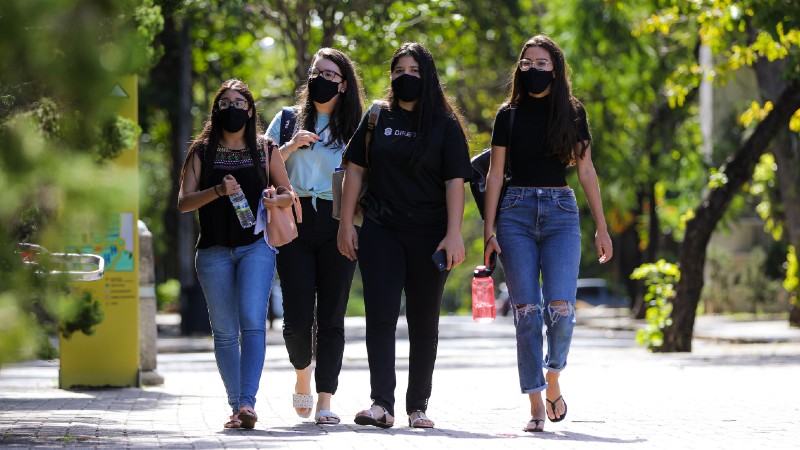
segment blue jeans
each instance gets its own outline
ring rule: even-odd
[[[264,362],[266,339],[266,320],[270,291],[275,272],[275,251],[269,248],[264,239],[258,239],[254,244],[232,248],[217,246],[197,250],[195,263],[197,272],[207,303],[213,337],[216,362],[228,396],[228,403],[235,414],[241,406],[254,406]]]
[[[521,391],[528,394],[543,391],[547,386],[543,372],[543,363],[548,371],[558,372],[565,368],[575,322],[574,307],[580,259],[581,243],[578,209],[574,193],[571,189],[509,187],[501,205],[497,229],[497,239],[502,251],[500,257],[515,315],[518,367]],[[543,326],[546,326],[547,354],[543,359]],[[551,305],[553,301],[566,303]]]

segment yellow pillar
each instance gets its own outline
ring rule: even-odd
[[[138,188],[134,194],[115,203],[117,209],[107,212],[109,220],[105,229],[93,229],[81,234],[80,242],[73,242],[80,252],[101,255],[105,262],[105,273],[102,279],[88,282],[75,282],[75,289],[91,292],[93,298],[100,301],[104,315],[103,321],[96,326],[96,332],[89,336],[76,331],[68,340],[60,336],[60,362],[59,387],[63,389],[86,386],[91,387],[111,386],[116,387],[140,387],[139,339],[139,258],[138,221]],[[131,76],[121,80],[109,94],[118,101],[118,114],[138,123],[137,77]],[[109,167],[111,177],[118,170],[138,170],[138,145],[124,151]]]

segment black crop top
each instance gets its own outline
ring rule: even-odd
[[[228,197],[224,195],[199,208],[200,233],[196,247],[200,249],[216,246],[220,246],[232,248],[251,244],[263,238],[263,232],[253,235],[253,228],[242,228],[234,209]],[[201,183],[200,189],[206,189],[221,182],[225,175],[230,174],[234,176],[244,193],[255,216],[263,190],[262,182],[247,149],[229,149],[219,145],[215,154],[215,158],[208,183]],[[259,140],[260,167],[266,168],[266,141]],[[203,160],[206,149],[202,149],[197,155]]]
[[[552,155],[546,141],[550,112],[550,95],[540,98],[524,96],[517,106],[511,134],[511,150],[510,154],[512,178],[509,185],[520,187],[559,187],[567,185],[566,176],[567,164],[561,162],[557,156]],[[495,146],[508,147],[509,139],[508,122],[510,115],[508,107],[502,107],[497,113],[493,129],[491,144]],[[578,141],[592,141],[584,108],[580,104],[576,122]]]

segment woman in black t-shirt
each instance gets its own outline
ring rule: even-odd
[[[545,417],[556,423],[567,415],[567,405],[562,396],[558,378],[566,364],[575,321],[574,306],[580,257],[580,231],[578,209],[574,194],[566,182],[566,168],[577,164],[577,173],[597,226],[595,241],[600,264],[608,262],[613,255],[612,244],[605,222],[597,177],[591,158],[591,140],[584,107],[570,92],[569,71],[561,49],[548,36],[536,35],[525,44],[514,72],[511,91],[507,102],[497,113],[492,138],[491,160],[486,189],[484,236],[486,244],[484,257],[487,265],[493,252],[497,252],[502,263],[511,300],[514,305],[519,376],[521,392],[529,395],[531,418],[524,431],[543,432]],[[508,149],[511,179],[505,195],[501,197]],[[547,355],[543,355],[542,326],[547,330]],[[515,108],[514,121],[509,128],[511,108]],[[541,392],[546,391],[547,406],[542,401]],[[497,236],[493,233],[497,216]],[[548,374],[543,374],[543,361]]]
[[[357,424],[388,428],[394,424],[395,352],[395,334],[402,292],[406,297],[406,316],[410,343],[408,389],[406,395],[406,411],[409,416],[409,427],[431,428],[435,425],[425,414],[431,392],[438,337],[438,319],[444,285],[450,269],[464,261],[465,252],[461,231],[464,203],[464,180],[472,175],[467,142],[459,115],[453,109],[445,96],[430,52],[418,43],[405,43],[396,51],[391,62],[391,92],[374,128],[368,150],[365,141],[368,125],[368,114],[363,119],[344,153],[347,161],[341,208],[341,220],[337,239],[340,252],[352,260],[358,259],[363,282],[366,319],[366,335],[373,406],[354,417]],[[353,217],[362,180],[367,174],[370,179],[363,204],[365,219],[359,235],[355,232]],[[439,249],[445,253],[446,269],[440,272],[430,258]]]
[[[232,79],[225,82],[215,95],[210,114],[199,136],[193,141],[183,165],[178,207],[182,213],[199,209],[200,229],[195,262],[197,273],[207,302],[217,365],[225,387],[232,413],[224,428],[253,428],[257,419],[253,408],[265,357],[266,318],[270,288],[275,272],[275,248],[269,245],[263,232],[254,233],[253,229],[241,224],[236,211],[227,196],[243,192],[254,214],[259,200],[267,210],[290,206],[293,200],[289,192],[275,196],[275,188],[267,188],[267,170],[272,185],[290,187],[290,182],[285,167],[272,142],[258,137],[257,113],[253,96],[247,86],[239,80]]]

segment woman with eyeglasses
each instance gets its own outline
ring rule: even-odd
[[[546,416],[552,423],[565,419],[567,408],[559,382],[560,372],[565,368],[575,322],[574,307],[581,251],[579,212],[575,196],[566,179],[567,168],[576,165],[578,177],[596,224],[595,243],[600,264],[608,263],[614,252],[605,221],[597,176],[591,159],[591,137],[584,107],[571,93],[568,67],[561,48],[547,36],[536,35],[524,44],[513,74],[510,94],[497,113],[492,136],[491,161],[487,181],[484,230],[485,246],[484,258],[487,266],[493,251],[499,254],[514,311],[520,390],[529,397],[531,418],[523,430],[531,432],[543,432]],[[509,171],[511,179],[505,195],[501,197],[504,175]],[[546,327],[547,354],[543,355],[542,327]],[[546,406],[541,398],[544,390]]]
[[[332,173],[340,165],[344,147],[354,133],[362,114],[362,87],[353,62],[341,51],[324,47],[314,55],[309,71],[309,78],[299,91],[296,105],[276,114],[267,131],[268,138],[281,143],[280,154],[285,160],[290,179],[302,205],[303,221],[298,224],[298,238],[280,248],[277,262],[283,297],[284,312],[283,335],[290,360],[297,374],[292,404],[300,417],[309,417],[314,406],[311,388],[311,379],[313,373],[317,395],[315,422],[319,424],[338,424],[340,419],[331,409],[331,398],[336,393],[344,349],[344,318],[356,263],[338,253],[336,241],[339,222],[332,217]],[[313,347],[316,341],[316,371],[312,365]],[[314,334],[315,307],[317,327]]]
[[[464,206],[464,180],[472,175],[467,141],[460,117],[446,98],[431,53],[419,43],[405,43],[395,52],[391,62],[391,89],[386,98],[387,107],[381,111],[372,134],[368,158],[365,141],[370,115],[365,115],[346,150],[347,165],[344,180],[338,240],[339,251],[352,260],[358,259],[363,282],[366,319],[366,341],[369,363],[372,406],[356,414],[355,423],[386,428],[393,427],[396,379],[395,364],[395,334],[402,294],[405,293],[409,341],[409,372],[405,403],[409,427],[433,429],[434,423],[426,414],[430,395],[438,341],[438,322],[443,290],[450,269],[464,261],[465,252],[461,229]],[[360,233],[356,233],[353,218],[362,180],[368,174],[369,180],[364,203],[364,221]],[[445,252],[446,268],[440,271],[431,259],[439,249]]]
[[[265,356],[266,322],[269,293],[275,270],[275,249],[267,244],[263,231],[255,235],[252,228],[243,228],[228,196],[242,191],[253,209],[260,201],[267,210],[292,205],[291,194],[275,195],[274,189],[267,189],[267,178],[275,185],[289,186],[289,177],[273,143],[259,136],[257,113],[253,96],[245,83],[233,78],[223,83],[213,99],[210,113],[199,136],[192,142],[182,168],[178,207],[181,212],[199,211],[200,234],[196,246],[196,271],[206,299],[213,336],[215,357],[232,412],[224,427],[253,429],[257,418],[254,408]]]

